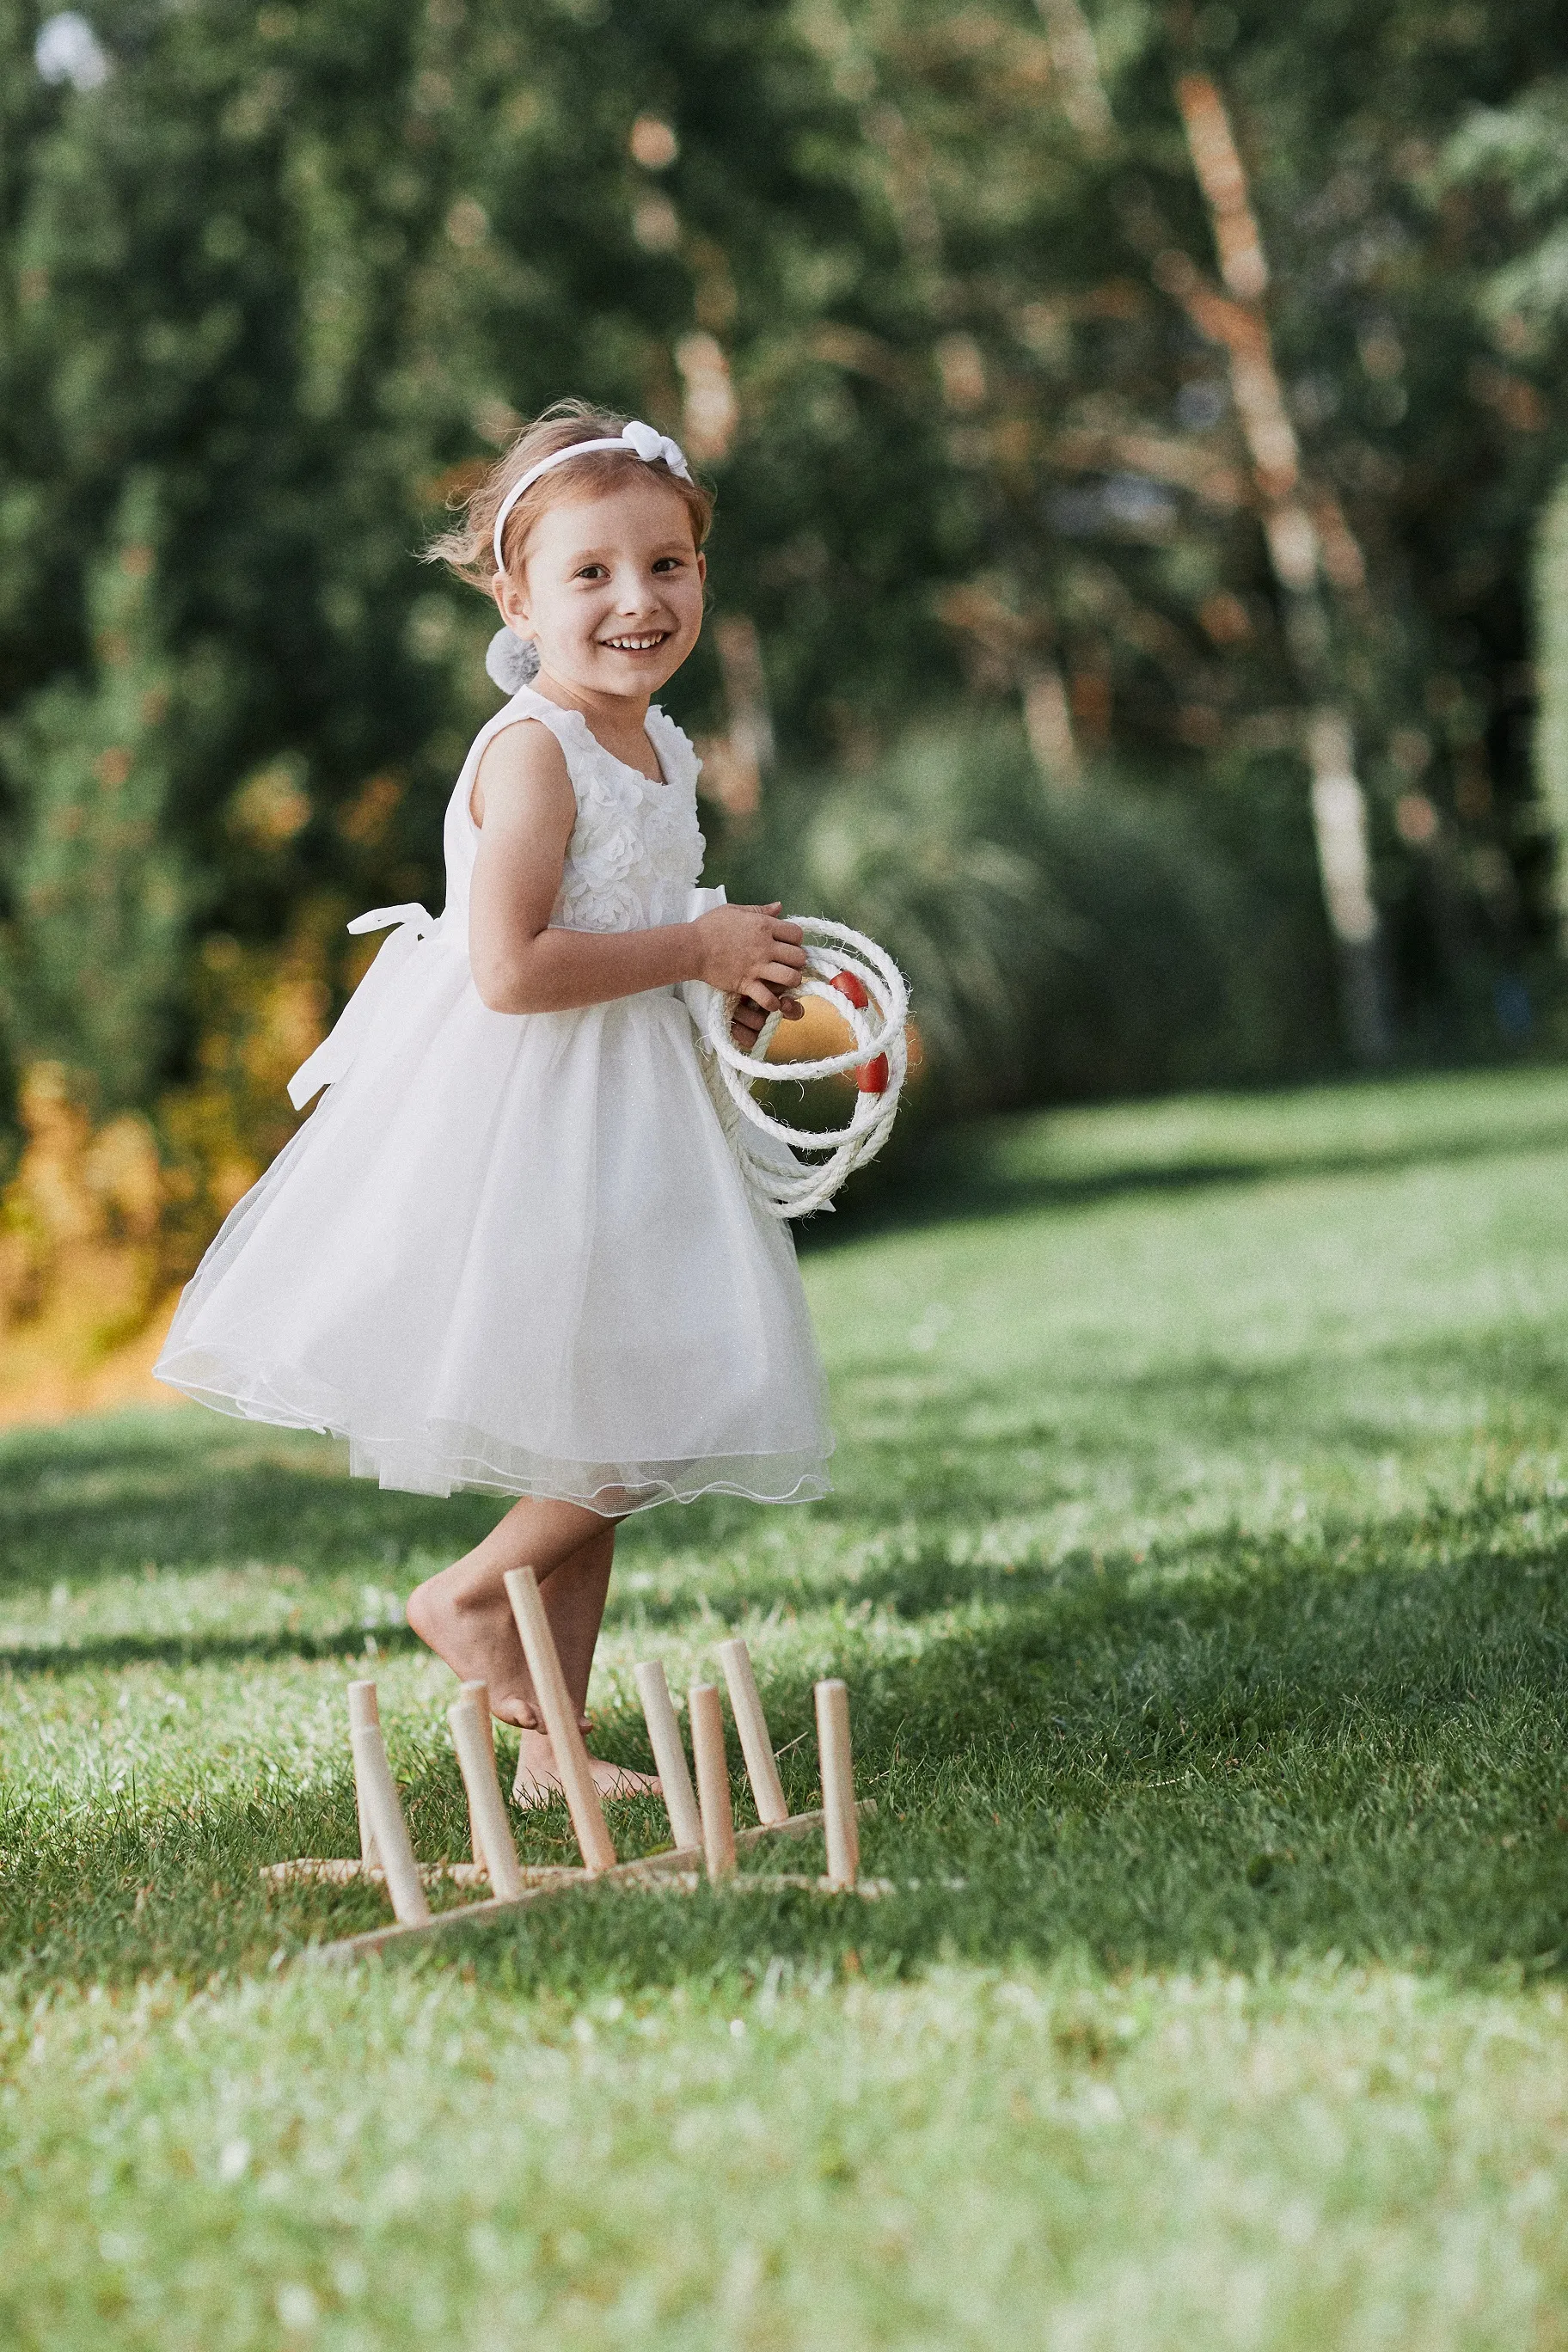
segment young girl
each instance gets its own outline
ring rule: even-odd
[[[753,1204],[706,1087],[680,983],[699,979],[735,999],[734,1036],[750,1045],[770,1012],[797,1014],[802,937],[773,905],[692,910],[702,856],[691,743],[649,698],[680,667],[700,635],[710,503],[673,440],[584,404],[563,403],[528,427],[472,497],[465,524],[432,550],[496,597],[517,690],[476,738],[445,816],[446,909],[382,908],[350,929],[395,930],[332,1033],[290,1086],[297,1106],[327,1085],[316,1110],[225,1224],[182,1297],[157,1374],[217,1410],[347,1437],[352,1472],[410,1492],[478,1489],[520,1496],[484,1541],[411,1595],[409,1622],[459,1677],[486,1680],[496,1715],[521,1728],[523,1774],[542,1790],[558,1780],[501,1583],[508,1569],[532,1565],[577,1706],[584,1707],[620,1517],[657,1503],[718,1491],[775,1503],[827,1492],[824,1384],[789,1235]],[[656,1784],[597,1763],[606,1792]]]

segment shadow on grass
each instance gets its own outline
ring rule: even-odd
[[[355,1624],[316,1632],[283,1630],[253,1635],[216,1633],[122,1634],[55,1644],[18,1645],[0,1650],[0,1666],[17,1678],[84,1670],[103,1671],[146,1664],[174,1667],[234,1664],[268,1664],[287,1659],[305,1663],[336,1659],[364,1672],[366,1657],[364,1629]],[[378,1622],[374,1627],[375,1656],[384,1658],[421,1647],[411,1628]]]
[[[288,1567],[305,1577],[374,1573],[458,1558],[488,1533],[509,1505],[509,1497],[468,1493],[443,1498],[389,1491],[347,1475],[345,1448],[320,1436],[215,1423],[215,1416],[180,1411],[0,1435],[0,1593],[47,1592],[62,1580],[74,1589],[146,1570],[189,1572],[256,1564]],[[683,1507],[679,1516],[637,1514],[622,1535],[626,1545],[661,1551],[738,1539],[756,1528],[756,1505],[718,1495]],[[103,1659],[168,1654],[163,1647],[114,1654],[110,1643]]]
[[[60,1579],[85,1584],[146,1568],[185,1569],[259,1561],[322,1575],[397,1566],[412,1557],[456,1558],[492,1527],[505,1500],[468,1494],[446,1499],[390,1493],[347,1476],[342,1449],[327,1440],[257,1432],[213,1442],[210,1422],[186,1432],[184,1414],[147,1415],[149,1429],[71,1444],[72,1432],[48,1432],[54,1446],[33,1454],[12,1438],[0,1450],[0,1590],[47,1589]]]
[[[1552,1444],[1568,1403],[1568,1347],[1554,1329],[1469,1334],[1459,1355],[1446,1334],[1420,1345],[1367,1349],[1350,1381],[1326,1382],[1314,1359],[1242,1368],[1209,1356],[1092,1379],[1081,1367],[1062,1387],[1034,1388],[917,1370],[927,1391],[910,1396],[910,1361],[895,1352],[858,1370],[855,1410],[874,1419],[857,1432],[846,1456],[852,1473],[837,1494],[801,1508],[802,1519],[861,1532],[917,1522],[931,1529],[937,1554],[948,1524],[994,1515],[1003,1496],[1013,1513],[1047,1509],[1067,1496],[1056,1462],[1068,1463],[1078,1496],[1087,1465],[1123,1466],[1139,1453],[1288,1441],[1370,1459],[1406,1434],[1410,1399],[1419,1399],[1427,1423],[1454,1399],[1472,1419],[1478,1397]],[[247,1430],[212,1441],[210,1420],[148,1414],[145,1426],[51,1433],[30,1452],[15,1434],[0,1443],[0,1594],[45,1593],[62,1580],[74,1591],[116,1576],[286,1564],[302,1578],[386,1576],[458,1556],[490,1528],[506,1506],[503,1497],[400,1496],[347,1477],[341,1449],[326,1441]],[[627,1571],[700,1558],[709,1605],[731,1616],[821,1601],[784,1551],[770,1557],[756,1547],[757,1507],[715,1496],[672,1512],[637,1514],[621,1530],[618,1558]],[[3,1656],[20,1674],[80,1664],[341,1655],[362,1637],[348,1624],[259,1634],[118,1634],[57,1644],[40,1628]],[[624,1577],[612,1591],[611,1622],[680,1623],[691,1615],[694,1593],[683,1567],[665,1591]],[[923,1607],[897,1567],[855,1582],[856,1598],[886,1600],[903,1614]]]
[[[990,1962],[1079,1948],[1105,1965],[1184,1967],[1328,1952],[1464,1971],[1559,1967],[1568,1943],[1568,1522],[1485,1496],[1470,1507],[1318,1545],[1225,1538],[1136,1566],[1081,1563],[1028,1580],[986,1579],[986,1608],[931,1618],[918,1655],[848,1655],[861,1788],[879,1803],[865,1836],[865,1864],[900,1890],[879,1904],[767,1895],[577,1895],[431,1951],[427,1965],[471,1964],[512,1981],[563,1989],[748,1976],[771,1961],[899,1971],[947,1953]],[[258,1866],[295,1853],[354,1851],[353,1796],[346,1778],[327,1790],[148,1815],[129,1802],[52,1815],[45,1803],[14,1808],[4,1826],[7,1902],[0,1930],[0,1964],[50,1980],[252,1969],[302,1943],[375,1923],[384,1914],[374,1892],[262,1891]],[[435,1752],[402,1759],[416,1851],[461,1855],[466,1833],[456,1765]],[[810,1718],[805,1678],[774,1677],[766,1693],[776,1730]],[[531,1859],[568,1855],[565,1816],[557,1808],[521,1825]],[[658,1806],[615,1809],[622,1852],[662,1842]],[[784,1759],[787,1792],[797,1806],[814,1796],[809,1748]],[[643,1762],[640,1727],[624,1719],[606,1726],[609,1754]]]

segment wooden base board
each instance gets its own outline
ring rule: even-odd
[[[802,1891],[821,1895],[845,1894],[867,1900],[877,1900],[897,1892],[895,1881],[858,1878],[853,1885],[844,1885],[825,1875],[739,1872],[713,1883],[717,1893],[771,1894],[790,1891]],[[683,1873],[669,1872],[643,1882],[650,1891],[689,1894],[709,1884],[705,1872],[689,1871]]]
[[[365,1882],[384,1886],[386,1874],[378,1864],[368,1864],[358,1858],[324,1858],[304,1857],[263,1866],[259,1874],[263,1880],[274,1884],[310,1882],[343,1885]],[[417,1865],[421,1882],[428,1887],[445,1883],[462,1887],[489,1885],[489,1875],[483,1865],[473,1862],[441,1862]],[[548,1884],[584,1876],[579,1867],[561,1865],[524,1868],[521,1873],[525,1884]]]
[[[656,1888],[668,1878],[679,1882],[669,1891],[689,1892],[705,1884],[700,1853],[689,1849],[672,1849],[617,1864],[600,1873],[567,1868],[525,1872],[525,1891],[514,1901],[503,1902],[491,1897],[440,1913],[426,1922],[403,1926],[395,1923],[322,1945],[308,1946],[302,1957],[315,1963],[334,1965],[368,1958],[416,1938],[435,1937],[510,1916],[530,1904],[585,1885]],[[740,1874],[718,1883],[721,1892],[773,1891],[794,1886],[819,1893],[857,1893],[871,1898],[892,1891],[889,1882],[860,1882],[854,1889],[837,1888],[826,1879]],[[777,1823],[736,1832],[736,1850],[748,1853],[772,1836],[804,1836],[824,1828],[824,1814],[819,1808]],[[865,1800],[857,1808],[862,1817],[875,1814],[875,1800]],[[425,1866],[428,1868],[475,1870],[471,1864]],[[358,1862],[339,1866],[365,1875]],[[273,1865],[273,1870],[288,1873],[291,1864]]]

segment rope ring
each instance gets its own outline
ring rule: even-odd
[[[807,970],[795,993],[826,1001],[850,1029],[855,1043],[839,1054],[780,1066],[763,1058],[780,1016],[764,1024],[755,1054],[737,1048],[730,1034],[731,1004],[715,993],[709,1015],[706,1039],[727,1095],[739,1115],[733,1139],[748,1186],[764,1212],[784,1222],[826,1205],[852,1171],[876,1156],[890,1132],[908,1065],[908,989],[896,963],[877,943],[848,928],[823,918],[788,917],[802,929]],[[797,1128],[773,1117],[752,1097],[753,1085],[786,1077],[803,1082],[853,1072],[859,1082],[855,1110],[847,1124],[829,1131]],[[795,1153],[828,1153],[822,1164],[797,1163],[792,1173],[746,1134],[745,1124]]]

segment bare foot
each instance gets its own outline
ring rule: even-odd
[[[562,1793],[563,1785],[548,1737],[542,1730],[524,1728],[520,1738],[519,1785],[514,1790],[514,1801],[529,1810],[547,1804]],[[663,1794],[658,1777],[637,1772],[600,1759],[588,1758],[595,1786],[603,1798]]]
[[[426,1580],[410,1595],[406,1607],[407,1622],[419,1638],[453,1670],[460,1681],[481,1680],[488,1685],[492,1715],[511,1725],[531,1727],[538,1721],[527,1690],[526,1664],[510,1608],[503,1591],[477,1597],[454,1593],[450,1569]]]

